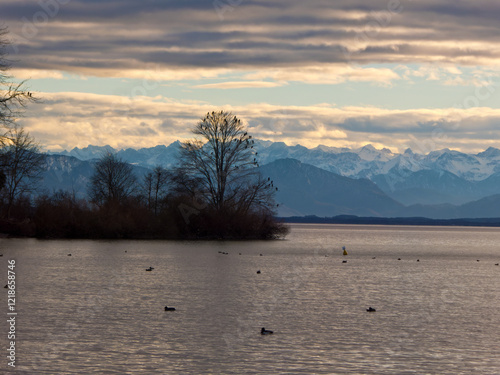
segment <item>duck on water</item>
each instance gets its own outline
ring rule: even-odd
[[[266,330],[263,326],[261,329],[261,334],[264,335],[273,334],[273,331],[269,330]]]

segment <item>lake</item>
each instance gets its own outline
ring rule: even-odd
[[[113,241],[62,241],[23,239],[0,239],[0,282],[7,283],[8,260],[16,260],[16,367],[14,373],[8,365],[7,291],[1,294],[0,309],[5,312],[0,331],[3,355],[0,372],[22,374],[382,374],[500,374],[500,265],[500,228],[486,228],[316,225],[294,224],[286,240],[239,242]],[[261,326],[274,331],[273,335],[260,335]],[[166,305],[175,307],[177,311],[163,311]],[[342,246],[346,246],[349,255],[342,256]],[[367,307],[374,307],[377,312],[366,312]]]

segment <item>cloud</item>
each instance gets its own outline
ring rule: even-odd
[[[467,109],[448,108],[438,109],[393,110],[374,107],[337,107],[327,104],[308,106],[282,106],[260,103],[219,108],[208,103],[176,100],[164,97],[144,97],[128,98],[117,96],[77,93],[43,94],[43,103],[30,106],[24,117],[19,121],[48,149],[70,149],[76,146],[85,148],[88,144],[109,145],[119,148],[136,148],[153,146],[191,138],[191,128],[206,112],[222,109],[230,111],[239,117],[256,138],[314,147],[320,144],[339,147],[358,147],[370,143],[401,151],[410,146],[416,151],[427,152],[443,148],[458,149],[462,151],[480,151],[489,145],[500,146],[496,140],[500,139],[500,109],[476,107]]]
[[[273,82],[259,81],[232,81],[234,82],[228,81],[230,82],[223,82],[219,83],[207,84],[193,86],[194,88],[211,89],[228,89],[249,88],[267,88],[283,86],[284,83]]]
[[[314,66],[305,66],[298,68],[288,68],[262,69],[257,72],[247,74],[245,78],[252,79],[271,79],[282,82],[294,81],[315,84],[337,84],[349,81],[354,82],[370,82],[385,85],[389,85],[394,80],[400,79],[400,76],[392,70],[387,68],[365,68],[347,65],[348,64],[330,64],[332,65]]]
[[[14,78],[22,80],[33,79],[54,79],[59,80],[64,79],[64,75],[62,72],[53,70],[48,70],[26,69],[13,69],[8,72]]]
[[[160,2],[114,1],[77,0],[67,1],[54,0],[45,2],[25,2],[7,1],[2,6],[2,17],[10,28],[13,44],[11,50],[22,69],[52,70],[95,76],[130,77],[144,74],[152,67],[163,74],[162,79],[188,79],[193,76],[205,78],[219,76],[221,71],[284,70],[286,78],[315,83],[328,78],[332,65],[415,64],[430,63],[460,66],[497,66],[500,62],[500,41],[497,37],[499,31],[500,5],[497,1],[453,2],[446,0],[368,2],[359,0],[344,0],[336,1],[316,0],[305,2],[297,0],[224,2],[222,9],[210,1],[193,0]],[[350,79],[368,80],[376,78],[376,74],[354,68]],[[384,82],[392,80],[387,71]],[[304,75],[291,73],[305,69]]]

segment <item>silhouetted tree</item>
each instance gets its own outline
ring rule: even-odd
[[[8,31],[6,28],[0,28],[0,127],[3,131],[0,134],[0,147],[7,140],[6,133],[9,127],[12,126],[14,120],[19,116],[20,112],[29,101],[38,101],[31,92],[27,91],[24,87],[25,82],[17,83],[12,83],[7,71],[12,67],[6,57],[7,55],[6,48],[9,44],[6,38]]]
[[[11,67],[10,63],[7,59],[6,47],[10,44],[7,39],[8,30],[5,28],[0,28],[0,150],[12,145],[11,138],[11,134],[15,119],[19,116],[21,111],[28,102],[38,101],[33,95],[24,88],[24,82],[18,83],[12,83],[8,72]],[[0,189],[4,189],[7,181],[7,173],[0,168]],[[10,204],[9,209],[10,212]]]
[[[258,171],[258,164],[252,138],[247,132],[239,119],[228,112],[222,111],[209,113],[193,128],[193,133],[200,137],[181,144],[180,163],[175,175],[178,191],[183,189],[191,195],[196,194],[198,198],[202,198],[218,216],[236,212],[245,214],[252,210],[264,210],[272,213],[274,206],[273,194],[274,190],[270,181],[262,179]]]
[[[3,189],[4,185],[5,185],[6,177],[4,172],[0,169],[0,190]]]
[[[35,190],[37,180],[39,180],[44,169],[45,155],[41,153],[38,145],[32,136],[21,127],[15,125],[9,132],[9,134],[4,141],[4,145],[0,150],[0,163],[5,179],[4,185],[2,191],[2,196],[6,205],[6,217],[10,218],[11,209],[14,201],[24,194],[30,193]]]
[[[110,202],[119,203],[124,201],[133,194],[136,188],[136,178],[130,165],[120,159],[114,153],[106,153],[95,165],[95,170],[90,180],[89,193],[92,202],[100,206]]]
[[[153,212],[155,216],[158,214],[159,204],[165,197],[168,190],[168,186],[169,174],[167,170],[161,166],[156,166],[153,171],[147,173],[144,177],[143,185],[146,192],[146,196],[148,204],[148,208]]]

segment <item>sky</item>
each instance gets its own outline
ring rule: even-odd
[[[308,0],[2,0],[0,6],[0,25],[8,27],[11,45],[7,48],[12,65],[10,73],[15,81],[27,80],[25,84],[42,102],[29,105],[19,122],[48,150],[57,151],[90,145],[110,145],[116,148],[142,148],[192,138],[190,130],[208,111],[227,110],[239,117],[255,138],[313,147],[320,145],[355,148],[368,144],[402,153],[407,147],[422,154],[445,148],[474,153],[500,145],[500,2],[496,0]]]

